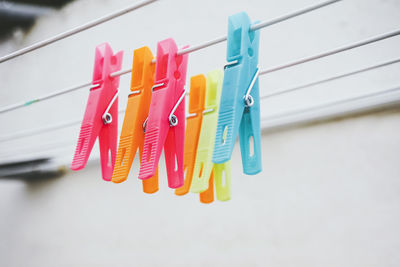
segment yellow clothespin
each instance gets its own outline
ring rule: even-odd
[[[215,178],[216,191],[217,199],[221,201],[229,200],[231,195],[231,178],[230,161],[220,164],[212,164],[212,157],[214,146],[217,124],[220,99],[222,89],[223,73],[221,70],[215,70],[208,73],[207,76],[206,97],[200,134],[197,148],[195,165],[194,169],[192,182],[189,190],[194,193],[200,193],[200,201],[204,203],[209,203],[213,201],[213,181]]]

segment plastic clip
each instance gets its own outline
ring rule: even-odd
[[[197,150],[194,171],[190,191],[196,193],[200,193],[200,201],[204,203],[209,203],[213,201],[214,197],[214,179],[216,186],[217,199],[223,201],[230,199],[231,183],[230,161],[220,164],[213,164],[211,160],[214,146],[219,106],[222,86],[223,73],[220,69],[207,73],[207,81],[205,107],[203,114],[203,118]]]
[[[144,147],[139,174],[139,179],[144,180],[154,176],[163,147],[164,149],[168,180],[168,184],[170,188],[180,188],[184,183],[184,149],[185,127],[185,91],[184,87],[186,78],[186,74],[188,55],[177,55],[178,49],[173,39],[170,38],[158,43],[157,50],[155,80],[146,129]]]
[[[261,154],[260,111],[259,87],[258,80],[258,61],[259,31],[250,31],[251,22],[247,14],[243,12],[229,17],[227,44],[227,59],[228,63],[225,68],[220,110],[219,111],[218,122],[213,160],[214,163],[224,163],[230,159],[237,136],[239,134],[243,168],[245,174],[253,175],[259,173],[262,169]]]
[[[116,156],[118,132],[118,95],[119,77],[110,78],[110,73],[120,71],[121,67],[123,52],[121,51],[114,55],[112,50],[107,42],[96,47],[93,79],[92,84],[99,84],[91,89],[80,131],[79,137],[71,168],[73,170],[79,170],[84,168],[88,160],[89,156],[97,137],[99,137],[100,155],[103,180],[111,181]]]
[[[131,79],[130,93],[128,99],[117,154],[112,180],[113,182],[118,183],[125,181],[127,178],[134,158],[138,149],[140,158],[142,156],[145,134],[145,127],[150,105],[154,80],[155,64],[152,63],[153,55],[151,51],[148,47],[142,47],[134,51]],[[155,175],[149,179],[143,181],[143,191],[146,193],[153,193],[158,191],[158,168]]]

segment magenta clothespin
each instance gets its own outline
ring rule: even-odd
[[[139,174],[139,179],[147,179],[154,176],[158,164],[163,146],[164,150],[168,180],[168,184],[170,188],[177,188],[182,186],[184,182],[184,148],[185,126],[185,91],[184,87],[186,79],[187,62],[188,58],[187,54],[183,55],[177,55],[178,49],[173,39],[169,38],[158,43],[157,48],[155,79],[148,118],[146,128],[144,147]]]
[[[111,181],[116,156],[118,132],[118,96],[119,76],[110,78],[110,74],[121,69],[123,50],[114,55],[109,43],[104,43],[96,47],[94,70],[92,84],[83,120],[81,126],[79,138],[71,167],[72,170],[79,170],[84,168],[88,160],[89,156],[98,135],[99,138],[100,154],[102,173],[103,180]]]

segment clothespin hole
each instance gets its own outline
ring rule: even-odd
[[[221,181],[222,187],[225,187],[226,183],[226,178],[225,171],[222,172],[222,177]]]
[[[152,143],[150,143],[148,144],[147,157],[147,161],[150,161],[152,149]]]
[[[80,140],[78,152],[80,155],[81,153],[86,139],[84,138],[80,139]]]
[[[122,157],[121,161],[120,166],[123,166],[124,160],[125,160],[126,148],[124,148],[123,147],[122,151],[121,155],[122,153]]]
[[[199,178],[202,178],[203,171],[204,165],[202,161],[201,163],[199,175]]]
[[[178,169],[178,163],[176,153],[174,159],[175,157],[175,167],[174,171],[176,172]]]
[[[222,137],[222,144],[224,145],[226,143],[228,128],[228,126],[225,126]]]
[[[250,157],[254,156],[254,140],[253,136],[250,136],[249,141],[249,155]]]
[[[179,71],[175,71],[174,74],[175,79],[179,79],[181,76],[180,72]]]
[[[108,167],[111,167],[112,166],[111,153],[111,149],[109,149],[108,153],[109,151],[108,156]]]

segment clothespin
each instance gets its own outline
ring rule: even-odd
[[[111,181],[116,154],[118,131],[118,95],[119,77],[110,77],[110,74],[121,69],[123,50],[114,55],[109,43],[104,43],[96,47],[93,79],[92,84],[99,86],[91,88],[84,116],[81,126],[79,138],[71,167],[72,170],[79,170],[84,168],[97,137],[99,137],[100,155],[103,180]]]
[[[131,92],[129,95],[119,143],[112,181],[118,183],[125,181],[127,178],[133,161],[137,151],[139,148],[139,156],[141,157],[143,149],[145,135],[144,128],[148,115],[152,93],[152,89],[154,82],[154,78],[155,64],[152,63],[153,57],[151,50],[147,47],[142,47],[134,51],[131,79]],[[147,193],[153,193],[158,191],[158,167],[155,174],[151,179],[143,180],[143,191]]]
[[[202,121],[203,116],[206,86],[206,77],[202,74],[191,77],[190,83],[189,110],[189,114],[186,121],[185,139],[184,152],[184,162],[185,178],[183,186],[175,190],[175,195],[183,195],[189,192],[190,187],[193,175],[194,166],[195,162],[198,143]]]
[[[204,203],[209,203],[213,201],[213,197],[214,179],[215,179],[217,199],[221,201],[229,200],[230,198],[231,184],[230,161],[220,164],[213,164],[211,160],[214,146],[216,129],[223,77],[223,72],[219,70],[208,72],[207,77],[206,97],[205,108],[203,114],[203,118],[197,150],[193,177],[190,189],[191,192],[196,193],[200,193],[200,200]]]
[[[237,136],[239,134],[243,168],[245,174],[253,175],[258,173],[262,170],[261,155],[260,108],[258,77],[259,71],[258,66],[259,31],[250,31],[251,23],[247,14],[243,12],[229,17],[227,44],[227,64],[225,68],[220,110],[219,111],[218,122],[213,160],[214,163],[224,163],[230,159]]]
[[[183,55],[177,55],[178,49],[173,39],[171,38],[158,42],[157,49],[155,80],[146,129],[144,147],[139,174],[139,179],[144,180],[154,176],[158,164],[163,146],[164,150],[168,179],[168,184],[170,188],[176,188],[181,187],[184,183],[184,149],[185,127],[185,86],[187,63],[188,58],[187,54]]]

